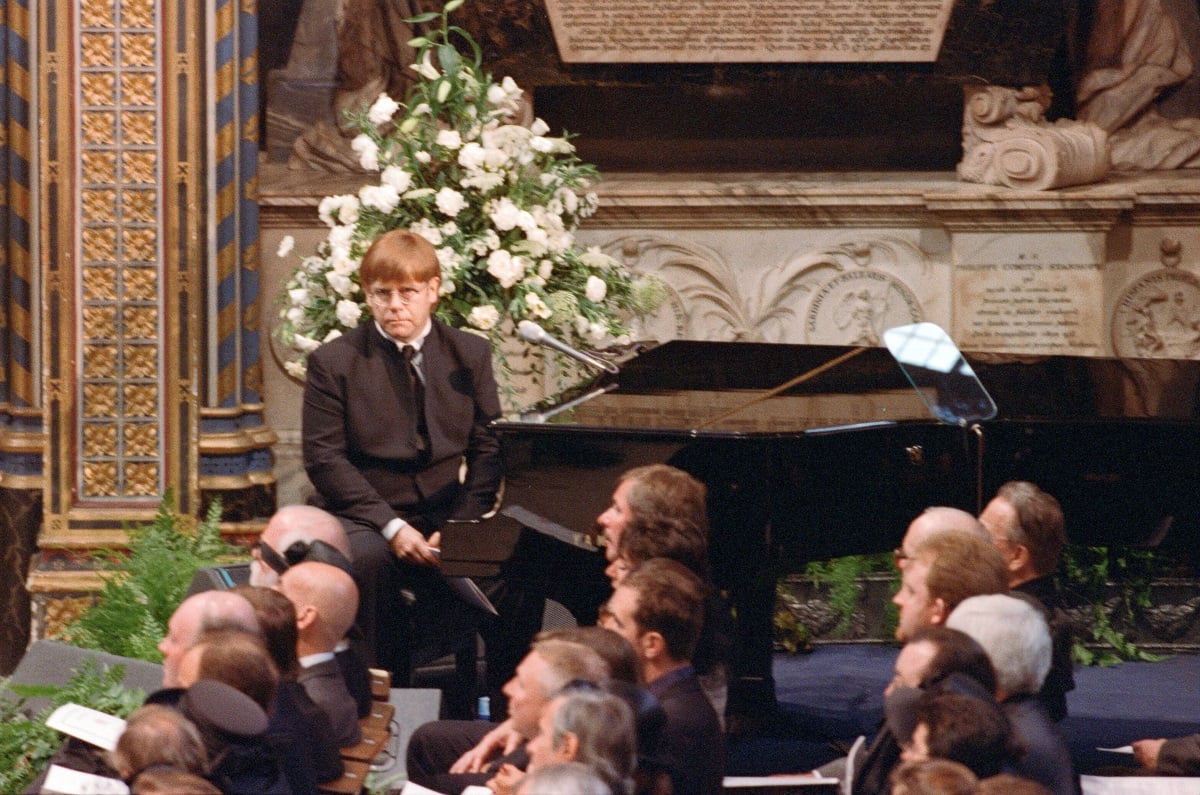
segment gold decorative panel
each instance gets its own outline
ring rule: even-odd
[[[164,56],[159,4],[151,1],[85,0],[80,7],[79,66],[81,92],[78,116],[82,166],[78,191],[81,216],[79,274],[82,304],[78,313],[82,378],[78,384],[78,429],[83,441],[77,489],[80,499],[155,496],[163,491],[159,424],[163,416],[163,335],[159,325],[162,296],[161,230],[163,226],[161,184],[157,169],[163,137],[161,110],[164,100],[158,93]]]

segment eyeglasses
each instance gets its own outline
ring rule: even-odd
[[[401,305],[408,306],[430,286],[426,283],[419,287],[407,287],[396,289],[377,287],[367,292],[367,299],[382,306],[390,305],[394,299],[398,299]]]

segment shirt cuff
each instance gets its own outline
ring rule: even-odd
[[[397,517],[384,526],[381,531],[382,536],[390,543],[401,529],[408,524],[404,519]]]

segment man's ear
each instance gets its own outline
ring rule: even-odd
[[[936,598],[930,603],[929,622],[932,625],[943,625],[948,617],[948,613],[945,601],[940,598]]]
[[[666,648],[665,640],[659,632],[655,631],[649,631],[641,635],[638,640],[642,657],[646,659],[655,659],[665,654]]]
[[[1031,566],[1031,555],[1029,550],[1025,545],[1019,544],[1009,544],[1012,551],[1007,560],[1007,567],[1010,572],[1019,572],[1024,570]]]
[[[297,608],[297,628],[302,631],[311,627],[317,621],[317,609],[312,605],[305,605]]]
[[[579,738],[574,732],[564,732],[560,740],[560,744],[558,750],[567,760],[574,761],[578,760],[579,744]]]

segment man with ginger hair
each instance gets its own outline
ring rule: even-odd
[[[499,438],[490,424],[501,412],[488,340],[448,326],[432,318],[442,283],[437,252],[426,239],[402,229],[382,234],[365,253],[358,271],[372,318],[308,355],[302,415],[302,444],[305,469],[317,492],[312,502],[336,515],[347,531],[355,573],[363,593],[357,620],[370,651],[367,664],[391,670],[395,684],[407,684],[412,663],[412,632],[407,625],[415,604],[423,615],[438,615],[444,625],[460,606],[438,571],[442,526],[449,521],[476,521],[493,509],[502,477]]]
[[[333,565],[317,562],[303,562],[289,568],[280,578],[278,588],[296,607],[298,635],[297,649],[300,665],[298,680],[313,701],[328,715],[337,746],[345,747],[357,744],[362,738],[355,705],[333,651],[353,623],[358,605],[358,591],[351,576]]]
[[[892,600],[900,610],[895,635],[898,641],[906,641],[916,632],[924,627],[944,624],[949,615],[960,602],[972,596],[1007,593],[1008,587],[1004,562],[1000,554],[990,542],[970,533],[956,532],[938,532],[928,537],[918,545],[902,570],[901,587]]]

